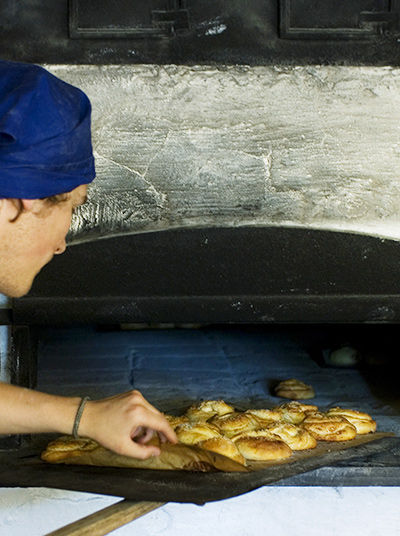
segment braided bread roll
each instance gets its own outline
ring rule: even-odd
[[[222,400],[207,400],[200,403],[201,404],[194,405],[188,408],[185,414],[189,420],[193,422],[206,421],[216,415],[221,416],[230,413],[234,412],[234,408],[226,403]]]
[[[295,379],[289,379],[281,382],[274,389],[276,396],[284,398],[292,399],[297,400],[314,398],[315,394],[314,389],[310,386],[299,380]]]
[[[302,423],[302,427],[306,429],[315,439],[322,441],[345,441],[353,439],[356,435],[357,432],[355,427],[346,419],[338,415],[329,415],[321,413],[315,413],[306,417],[306,418]]]
[[[247,460],[260,461],[274,461],[284,459],[289,457],[292,455],[292,451],[288,445],[276,436],[270,436],[266,437],[261,435],[252,435],[240,434],[241,437],[236,438],[235,443],[239,451]]]
[[[376,431],[376,423],[369,414],[361,412],[356,410],[346,409],[335,407],[328,410],[327,415],[331,415],[344,417],[346,419],[356,428],[357,434],[367,434]]]
[[[222,434],[229,438],[238,433],[255,429],[260,427],[260,423],[256,416],[246,412],[234,412],[221,416],[213,417],[210,421],[210,423],[216,426]]]

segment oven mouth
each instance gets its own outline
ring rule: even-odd
[[[277,381],[294,377],[313,385],[317,397],[309,401],[321,408],[336,406],[349,407],[370,413],[378,422],[378,432],[399,435],[400,421],[400,403],[397,394],[396,326],[328,325],[253,325],[211,324],[196,326],[184,325],[158,326],[154,325],[106,326],[43,326],[34,328],[38,344],[38,360],[37,389],[66,395],[100,397],[135,388],[141,390],[148,400],[164,411],[179,414],[194,402],[203,399],[222,399],[240,409],[252,407],[271,407],[286,401],[273,393]],[[43,486],[115,495],[137,500],[152,500],[202,503],[234,496],[264,485],[362,486],[367,485],[400,485],[400,443],[398,437],[385,437],[369,443],[325,454],[251,473],[191,473],[180,471],[157,471],[103,467],[55,466],[46,464],[39,459],[40,452],[53,436],[39,435],[23,442],[19,449],[2,450],[0,477],[3,486]],[[332,363],[328,358],[335,350],[351,346],[357,353],[358,359],[345,366]]]
[[[398,267],[400,263],[400,251],[397,241],[357,234],[304,228],[267,227],[248,227],[233,228],[217,227],[176,229],[111,237],[70,246],[63,255],[57,257],[39,273],[28,296],[12,301],[12,322],[17,325],[35,325],[81,323],[213,323],[393,323],[400,321],[400,301],[398,291]]]

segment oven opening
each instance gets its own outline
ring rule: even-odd
[[[378,431],[393,435],[330,453],[328,458],[313,456],[298,463],[278,464],[270,470],[245,473],[196,474],[185,471],[126,471],[112,467],[44,466],[38,457],[49,438],[37,436],[14,449],[14,460],[1,478],[11,485],[39,485],[122,496],[135,500],[169,500],[201,503],[237,495],[264,485],[398,485],[400,481],[400,450],[398,442],[400,407],[398,392],[397,326],[400,318],[400,302],[397,290],[399,251],[398,242],[357,234],[297,228],[249,227],[232,228],[196,228],[114,236],[74,245],[40,272],[29,295],[13,302],[13,354],[10,359],[16,366],[15,382],[52,393],[100,398],[136,388],[152,403],[163,412],[180,415],[195,401],[222,399],[240,410],[270,408],[289,401],[275,394],[276,383],[293,378],[312,386],[316,396],[308,401],[323,410],[337,406],[370,414],[377,423]]]
[[[296,378],[313,386],[315,393],[313,402],[322,407],[337,405],[364,409],[384,418],[380,428],[395,431],[396,414],[400,412],[400,401],[395,373],[399,370],[397,325],[283,325],[275,326],[248,324],[241,325],[159,324],[128,323],[115,326],[46,327],[37,329],[38,350],[37,389],[73,396],[79,395],[99,398],[132,389],[140,390],[164,411],[180,411],[193,401],[224,398],[240,407],[252,404],[271,406],[286,402],[273,391],[278,382],[290,378]]]
[[[398,391],[397,327],[393,325],[306,325],[204,324],[137,324],[106,326],[41,327],[37,330],[38,350],[37,389],[47,392],[76,396],[104,397],[132,389],[139,389],[149,401],[166,413],[181,414],[194,402],[210,399],[222,399],[239,409],[272,407],[289,401],[276,395],[274,389],[279,381],[295,378],[313,387],[316,397],[302,402],[316,404],[322,410],[337,406],[367,412],[376,420],[379,432],[390,432],[398,435],[400,431],[400,402]],[[354,486],[399,484],[400,479],[399,450],[392,445],[390,449],[382,447],[373,453],[364,452],[354,459],[338,461],[308,471],[300,470],[284,478],[275,480],[272,485]],[[40,450],[51,436],[36,436],[31,439],[30,449]],[[208,498],[189,495],[185,500],[202,502]],[[237,494],[233,485],[229,494]],[[212,500],[215,492],[207,491]],[[101,491],[106,492],[104,482]]]

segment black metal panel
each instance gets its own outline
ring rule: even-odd
[[[143,0],[132,2],[121,0],[106,2],[95,0],[3,0],[0,4],[0,57],[14,60],[50,63],[171,63],[184,64],[207,63],[242,64],[293,64],[321,63],[399,65],[399,0],[350,0],[346,2],[307,0],[214,0]]]
[[[72,321],[112,323],[125,322],[338,322],[400,322],[400,244],[394,241],[354,234],[296,228],[243,227],[234,228],[181,229],[108,238],[69,247],[64,255],[57,257],[39,274],[29,295],[13,302],[14,322],[33,324],[63,323]]]
[[[349,2],[337,2],[337,0],[325,0],[321,2],[317,0],[281,0],[281,19],[280,23],[281,37],[292,39],[323,39],[328,40],[357,39],[376,38],[377,34],[388,32],[398,27],[399,17],[396,4],[388,0],[353,0]]]
[[[130,38],[145,38],[169,36],[177,31],[189,28],[189,15],[185,0],[176,0],[167,2],[163,0],[143,0],[133,2],[129,0],[115,0],[111,2],[105,2],[101,0],[70,0],[69,17],[69,33],[71,38]]]

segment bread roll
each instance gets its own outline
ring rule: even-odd
[[[234,412],[226,415],[213,417],[210,422],[218,428],[222,434],[229,438],[236,434],[240,432],[247,431],[255,429],[259,426],[259,422],[257,418],[253,415],[249,413],[239,412]]]
[[[226,438],[222,437],[217,437],[209,439],[197,443],[197,446],[205,449],[222,455],[234,460],[235,461],[244,465],[246,464],[246,460],[239,451],[237,447],[234,442]]]
[[[310,386],[299,380],[295,379],[289,379],[281,382],[274,389],[276,396],[292,399],[298,400],[299,399],[309,399],[314,397],[315,395],[314,389]]]
[[[195,445],[201,441],[217,437],[221,437],[219,430],[214,426],[210,424],[206,423],[199,423],[195,424],[183,424],[176,427],[175,432],[179,441],[187,445]]]
[[[336,407],[330,409],[327,413],[327,415],[332,415],[341,416],[348,420],[356,428],[357,434],[361,435],[370,433],[376,431],[376,423],[369,414],[361,412],[356,410],[346,409]]]
[[[294,401],[283,404],[278,408],[281,413],[281,420],[293,424],[298,424],[302,422],[306,417],[308,415],[317,411],[317,406],[312,405],[308,405],[302,404]]]
[[[247,470],[245,465],[225,456],[221,456],[219,453],[197,447],[181,444],[161,443],[158,436],[154,436],[148,444],[159,446],[161,452],[159,456],[152,456],[144,460],[117,454],[105,448],[93,441],[82,438],[76,440],[70,436],[62,436],[50,443],[40,457],[48,463],[63,463],[77,465],[87,465],[130,468],[160,470],[178,470],[207,472],[216,470],[227,471],[237,471],[241,472]]]
[[[290,401],[292,402],[287,402],[279,406],[280,408],[297,410],[302,412],[306,414],[314,413],[318,411],[318,407],[315,405],[309,404],[305,404],[301,402],[295,401]]]
[[[247,414],[251,414],[257,417],[259,420],[267,422],[267,423],[281,420],[282,416],[282,411],[278,408],[273,408],[271,409],[250,409],[245,412]]]
[[[317,447],[317,440],[306,430],[298,426],[289,423],[281,422],[276,422],[268,425],[265,429],[266,433],[271,433],[277,436],[289,446],[293,451],[311,449]]]
[[[329,415],[321,413],[315,413],[306,417],[301,426],[307,430],[315,439],[323,441],[345,441],[353,439],[356,435],[356,428],[349,421],[342,417],[337,415]]]
[[[175,430],[178,425],[189,423],[189,420],[187,416],[174,416],[166,414],[164,414],[164,416],[174,430]]]
[[[190,421],[198,422],[201,421],[206,421],[216,415],[221,416],[230,413],[234,411],[233,407],[227,404],[222,400],[207,400],[192,406],[186,411],[186,415]]]
[[[82,452],[89,452],[94,451],[100,446],[97,442],[88,438],[80,438],[76,439],[71,436],[63,436],[52,441],[47,446],[46,450],[41,454],[41,459],[52,463],[56,463],[63,460],[67,457],[72,458],[76,456],[80,456]]]
[[[259,429],[255,430],[251,430],[239,433],[233,436],[232,436],[231,440],[235,443],[241,439],[246,438],[256,438],[258,437],[275,441],[281,441],[280,437],[272,432],[265,429]]]
[[[245,436],[236,440],[235,443],[239,451],[247,460],[260,461],[281,460],[290,457],[292,453],[292,451],[288,445],[282,441],[259,436],[257,437],[245,437]]]

